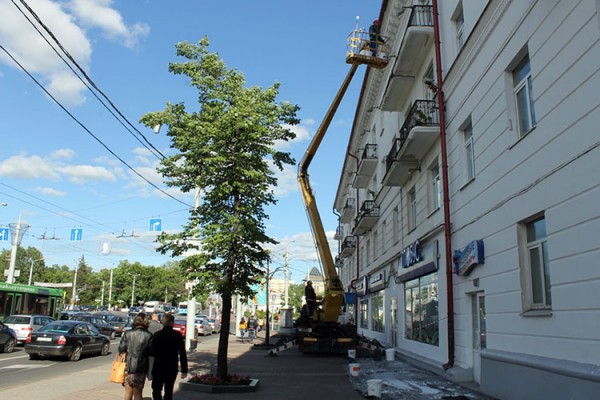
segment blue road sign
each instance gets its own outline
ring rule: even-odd
[[[73,228],[72,230],[71,228],[70,239],[72,241],[81,241],[82,239],[82,228]]]
[[[162,219],[158,218],[152,218],[154,219],[150,219],[149,226],[149,230],[152,232],[161,232],[162,230]]]
[[[9,229],[7,228],[0,228],[0,240],[8,240],[9,236]]]

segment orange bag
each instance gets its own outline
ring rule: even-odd
[[[125,361],[126,357],[126,353],[120,354],[118,353],[113,361],[109,378],[110,382],[118,383],[122,384],[124,382],[126,373],[126,363]]]

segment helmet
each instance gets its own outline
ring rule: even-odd
[[[380,21],[377,19],[376,18],[373,22],[373,23],[378,25],[379,23],[380,25]]]

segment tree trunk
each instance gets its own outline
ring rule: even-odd
[[[222,322],[219,340],[217,359],[217,376],[219,379],[226,380],[228,373],[228,365],[227,361],[228,349],[228,344],[231,324],[232,296],[230,292],[222,293]]]

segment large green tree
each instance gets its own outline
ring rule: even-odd
[[[296,116],[298,106],[285,102],[277,102],[279,83],[265,89],[255,86],[247,87],[242,72],[228,68],[218,54],[209,52],[209,42],[206,37],[195,44],[183,42],[176,45],[177,56],[184,57],[187,61],[169,64],[169,71],[174,74],[188,76],[191,85],[198,91],[199,108],[189,112],[183,103],[168,103],[164,111],[148,113],[140,121],[150,128],[160,124],[167,126],[172,148],[179,150],[176,154],[162,160],[159,170],[168,186],[178,188],[184,192],[198,191],[198,200],[181,232],[174,234],[161,233],[159,251],[180,257],[192,250],[196,253],[182,261],[181,266],[189,278],[198,280],[195,292],[214,290],[222,296],[222,329],[219,341],[217,369],[217,376],[224,380],[228,377],[227,362],[228,340],[233,295],[246,296],[251,294],[251,285],[258,283],[262,272],[260,266],[265,264],[269,256],[263,245],[276,242],[266,234],[264,222],[267,218],[265,207],[276,202],[272,188],[278,184],[272,166],[282,169],[285,164],[295,164],[290,154],[275,150],[275,142],[292,140],[295,136],[289,127],[299,122]]]

